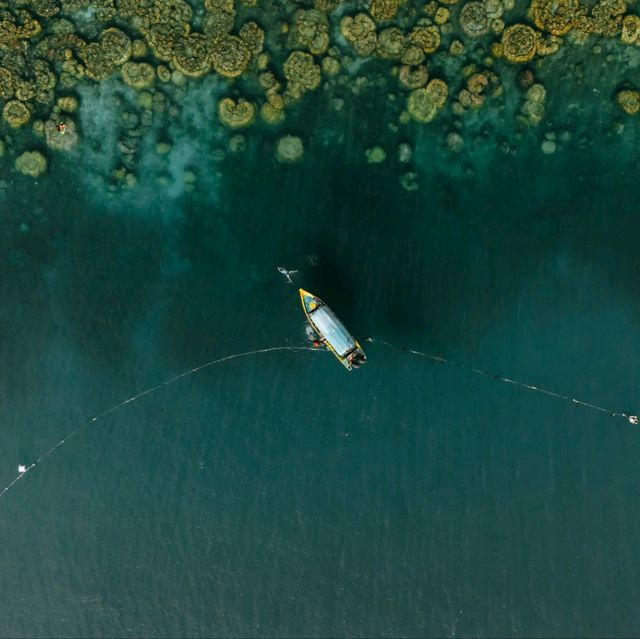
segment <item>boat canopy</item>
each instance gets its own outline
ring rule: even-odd
[[[327,306],[321,306],[314,311],[310,317],[312,321],[322,335],[333,348],[340,357],[342,357],[357,345],[353,337],[349,334],[344,326]]]

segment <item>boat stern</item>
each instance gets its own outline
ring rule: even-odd
[[[354,368],[360,368],[367,360],[366,355],[360,344],[356,341],[356,347],[348,356],[343,359],[343,364],[350,371]]]

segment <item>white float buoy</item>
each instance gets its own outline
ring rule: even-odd
[[[26,472],[27,470],[27,469],[26,465],[19,464],[18,467],[18,472],[22,474]]]

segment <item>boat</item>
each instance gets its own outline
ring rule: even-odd
[[[344,325],[327,305],[318,297],[300,288],[299,290],[302,306],[306,317],[310,325],[318,336],[320,342],[326,346],[349,372],[354,368],[358,368],[366,362],[366,356],[361,346],[355,338],[349,333]]]

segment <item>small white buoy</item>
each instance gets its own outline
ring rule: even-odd
[[[27,469],[26,465],[19,464],[18,467],[18,472],[21,474],[25,473],[27,470]]]

